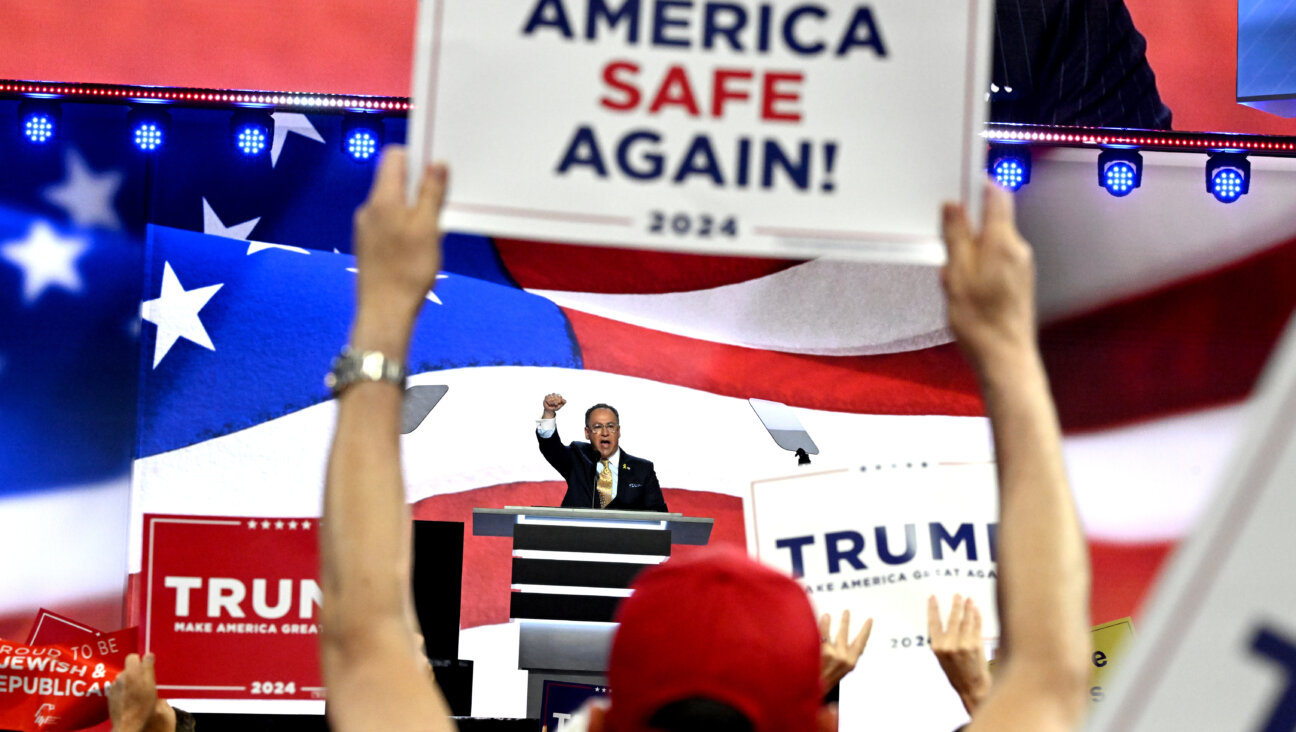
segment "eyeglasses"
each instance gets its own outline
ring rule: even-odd
[[[587,428],[592,432],[614,432],[618,430],[619,425],[615,423],[606,424],[596,423]]]

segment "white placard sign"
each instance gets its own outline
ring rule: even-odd
[[[1200,524],[1179,549],[1153,593],[1130,655],[1109,686],[1108,698],[1098,706],[1090,728],[1107,732],[1210,730],[1214,732],[1284,732],[1296,729],[1296,576],[1291,567],[1296,548],[1296,406],[1296,324],[1294,320],[1268,366],[1251,405],[1251,422],[1224,480]]]
[[[820,254],[918,262],[940,262],[937,202],[957,199],[979,209],[993,0],[893,0],[808,2],[799,0],[421,0],[409,137],[412,160],[446,159],[454,171],[442,222],[449,229],[518,238],[661,249],[806,257]]]
[[[941,671],[929,647],[927,620],[928,597],[935,594],[946,612],[955,592],[972,597],[983,612],[983,634],[992,644],[999,636],[995,600],[998,506],[994,463],[949,465],[908,461],[817,472],[754,482],[747,506],[748,545],[760,560],[799,576],[819,613],[851,610],[855,628],[868,616],[875,620],[869,644],[855,671],[842,682],[840,708],[842,730],[895,729],[952,730],[968,719],[961,703]]]

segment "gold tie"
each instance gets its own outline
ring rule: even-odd
[[[599,508],[606,508],[608,504],[612,501],[612,481],[613,477],[608,460],[600,460],[602,468],[598,478],[596,487],[598,495],[598,502]]]

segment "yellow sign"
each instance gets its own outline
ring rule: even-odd
[[[1092,640],[1093,650],[1091,658],[1092,663],[1089,696],[1091,702],[1101,703],[1105,698],[1104,684],[1110,680],[1115,668],[1126,655],[1127,642],[1133,637],[1133,624],[1129,617],[1096,626],[1092,630]]]
[[[1128,617],[1092,627],[1091,678],[1089,688],[1089,700],[1097,704],[1105,699],[1104,684],[1110,679],[1119,663],[1124,658],[1127,641],[1133,637],[1132,619]],[[989,662],[990,670],[994,672],[995,660]]]

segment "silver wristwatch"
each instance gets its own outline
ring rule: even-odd
[[[404,389],[406,373],[405,365],[391,359],[380,351],[361,351],[347,346],[333,362],[330,372],[325,376],[324,382],[336,398],[351,384],[361,381],[388,382]]]

